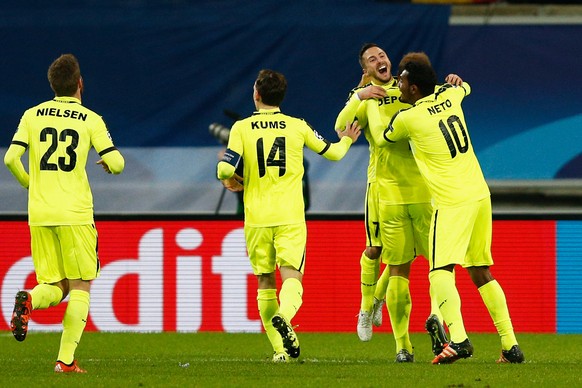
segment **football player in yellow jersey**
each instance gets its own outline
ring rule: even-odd
[[[11,322],[12,333],[19,342],[25,339],[32,310],[43,309],[58,305],[66,296],[70,296],[63,320],[63,329],[59,351],[54,372],[84,373],[73,357],[85,327],[89,309],[91,281],[99,276],[100,265],[97,250],[97,233],[94,225],[92,196],[85,169],[89,150],[94,147],[102,159],[97,162],[107,173],[118,174],[124,170],[124,159],[113,144],[103,119],[98,115],[81,104],[83,81],[77,59],[72,54],[64,54],[55,60],[48,69],[48,79],[56,97],[27,110],[23,115],[16,132],[4,158],[5,164],[21,185],[28,190],[28,214],[31,237],[31,251],[38,284],[29,292],[20,290],[16,295]],[[29,152],[28,173],[20,160],[27,148]]]
[[[270,70],[261,70],[254,84],[253,97],[257,111],[250,117],[238,121],[233,125],[224,157],[217,165],[217,176],[226,188],[234,192],[244,190],[245,237],[250,262],[258,281],[258,306],[263,325],[274,351],[273,362],[288,362],[288,357],[297,358],[300,353],[299,341],[291,323],[302,303],[303,286],[302,279],[305,266],[306,229],[302,179],[304,173],[303,152],[304,146],[330,160],[341,160],[360,135],[360,128],[356,123],[348,124],[344,130],[337,131],[340,141],[333,144],[323,138],[303,120],[283,114],[279,108],[285,95],[288,84],[283,74]],[[275,271],[278,266],[282,281],[278,303]],[[240,161],[244,161],[243,176],[238,176],[235,172]]]
[[[383,130],[398,111],[411,105],[401,101],[397,82],[391,75],[391,63],[385,52],[375,44],[369,42],[360,49],[360,62],[365,76],[372,81],[368,84],[353,90],[345,108],[340,112],[336,125],[343,121],[357,118],[369,143],[370,159],[368,170],[368,184],[365,207],[367,246],[361,257],[361,286],[362,298],[357,328],[359,338],[364,342],[372,338],[372,323],[378,327],[382,321],[382,308],[385,294],[396,344],[396,362],[412,362],[414,357],[408,331],[411,306],[409,283],[410,266],[417,255],[427,256],[427,240],[432,210],[429,192],[419,172],[407,142],[402,142],[392,148],[378,147],[378,143],[384,143]],[[440,314],[437,306],[431,298],[431,319],[436,320],[436,331],[430,333],[435,354],[439,354],[447,341],[446,335],[439,320]],[[403,58],[419,58],[429,61],[424,53],[409,53]],[[450,73],[445,80],[456,83],[460,81],[460,77]],[[379,279],[380,255],[387,266]],[[369,105],[374,107],[369,115]]]
[[[414,106],[397,114],[383,135],[389,143],[405,140],[409,141],[420,171],[428,186],[432,196],[433,208],[429,240],[430,288],[439,305],[443,317],[449,328],[451,340],[434,360],[433,364],[451,363],[461,358],[472,357],[473,347],[465,331],[461,311],[461,300],[455,285],[454,269],[457,264],[467,269],[472,280],[478,289],[501,338],[502,351],[498,363],[522,363],[525,359],[515,337],[503,289],[491,274],[490,267],[493,263],[491,254],[492,214],[490,193],[472,146],[461,103],[471,90],[467,82],[458,86],[444,85],[435,92],[436,76],[431,66],[425,63],[412,61],[405,64],[399,79],[402,100]]]

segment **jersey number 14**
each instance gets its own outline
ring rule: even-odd
[[[264,139],[262,138],[257,139],[256,148],[258,165],[259,177],[265,176],[267,167],[279,167],[279,177],[285,175],[286,171],[286,148],[285,137],[276,137],[272,146],[266,159],[265,160],[264,143]]]

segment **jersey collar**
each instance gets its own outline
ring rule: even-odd
[[[57,96],[52,100],[54,101],[64,103],[74,103],[81,104],[81,101],[78,99],[74,97],[68,96]]]
[[[427,102],[433,102],[435,101],[435,97],[434,92],[433,94],[426,96],[418,100],[414,103],[414,106],[416,106],[422,103]]]
[[[254,112],[253,115],[264,114],[273,114],[280,113],[280,108],[274,108],[272,109],[259,109],[259,110]]]
[[[391,80],[386,83],[380,84],[376,84],[373,80],[369,83],[375,86],[388,87],[393,87],[397,86],[397,80],[393,75],[391,79]]]

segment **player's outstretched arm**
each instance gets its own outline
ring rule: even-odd
[[[371,77],[364,72],[361,77],[359,84],[358,83],[357,87],[362,87],[367,84],[371,82]]]
[[[463,81],[461,77],[456,74],[452,74],[452,73],[445,77],[445,82],[455,86],[459,86],[462,85]]]
[[[341,140],[344,136],[348,136],[352,141],[352,143],[356,142],[361,133],[361,127],[359,126],[357,121],[351,122],[353,123],[348,122],[346,123],[346,127],[344,129],[340,129],[336,130],[337,135]]]
[[[329,160],[336,161],[341,160],[346,154],[351,146],[357,139],[361,133],[361,129],[357,121],[347,121],[346,126],[336,129],[339,138],[339,142],[332,143],[322,138],[311,128],[307,133],[305,145],[311,150]]]
[[[357,92],[358,98],[362,101],[367,100],[373,98],[382,98],[386,96],[386,92],[385,89],[380,86],[372,85],[370,85],[362,89]]]

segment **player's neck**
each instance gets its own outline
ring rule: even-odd
[[[373,85],[382,86],[388,85],[388,84],[392,83],[394,78],[392,76],[386,81],[384,81],[376,79],[372,79],[371,81]]]
[[[265,104],[260,101],[259,100],[256,104],[257,111],[258,110],[262,109],[265,110],[272,110],[280,108],[278,106],[274,106],[268,105]]]

